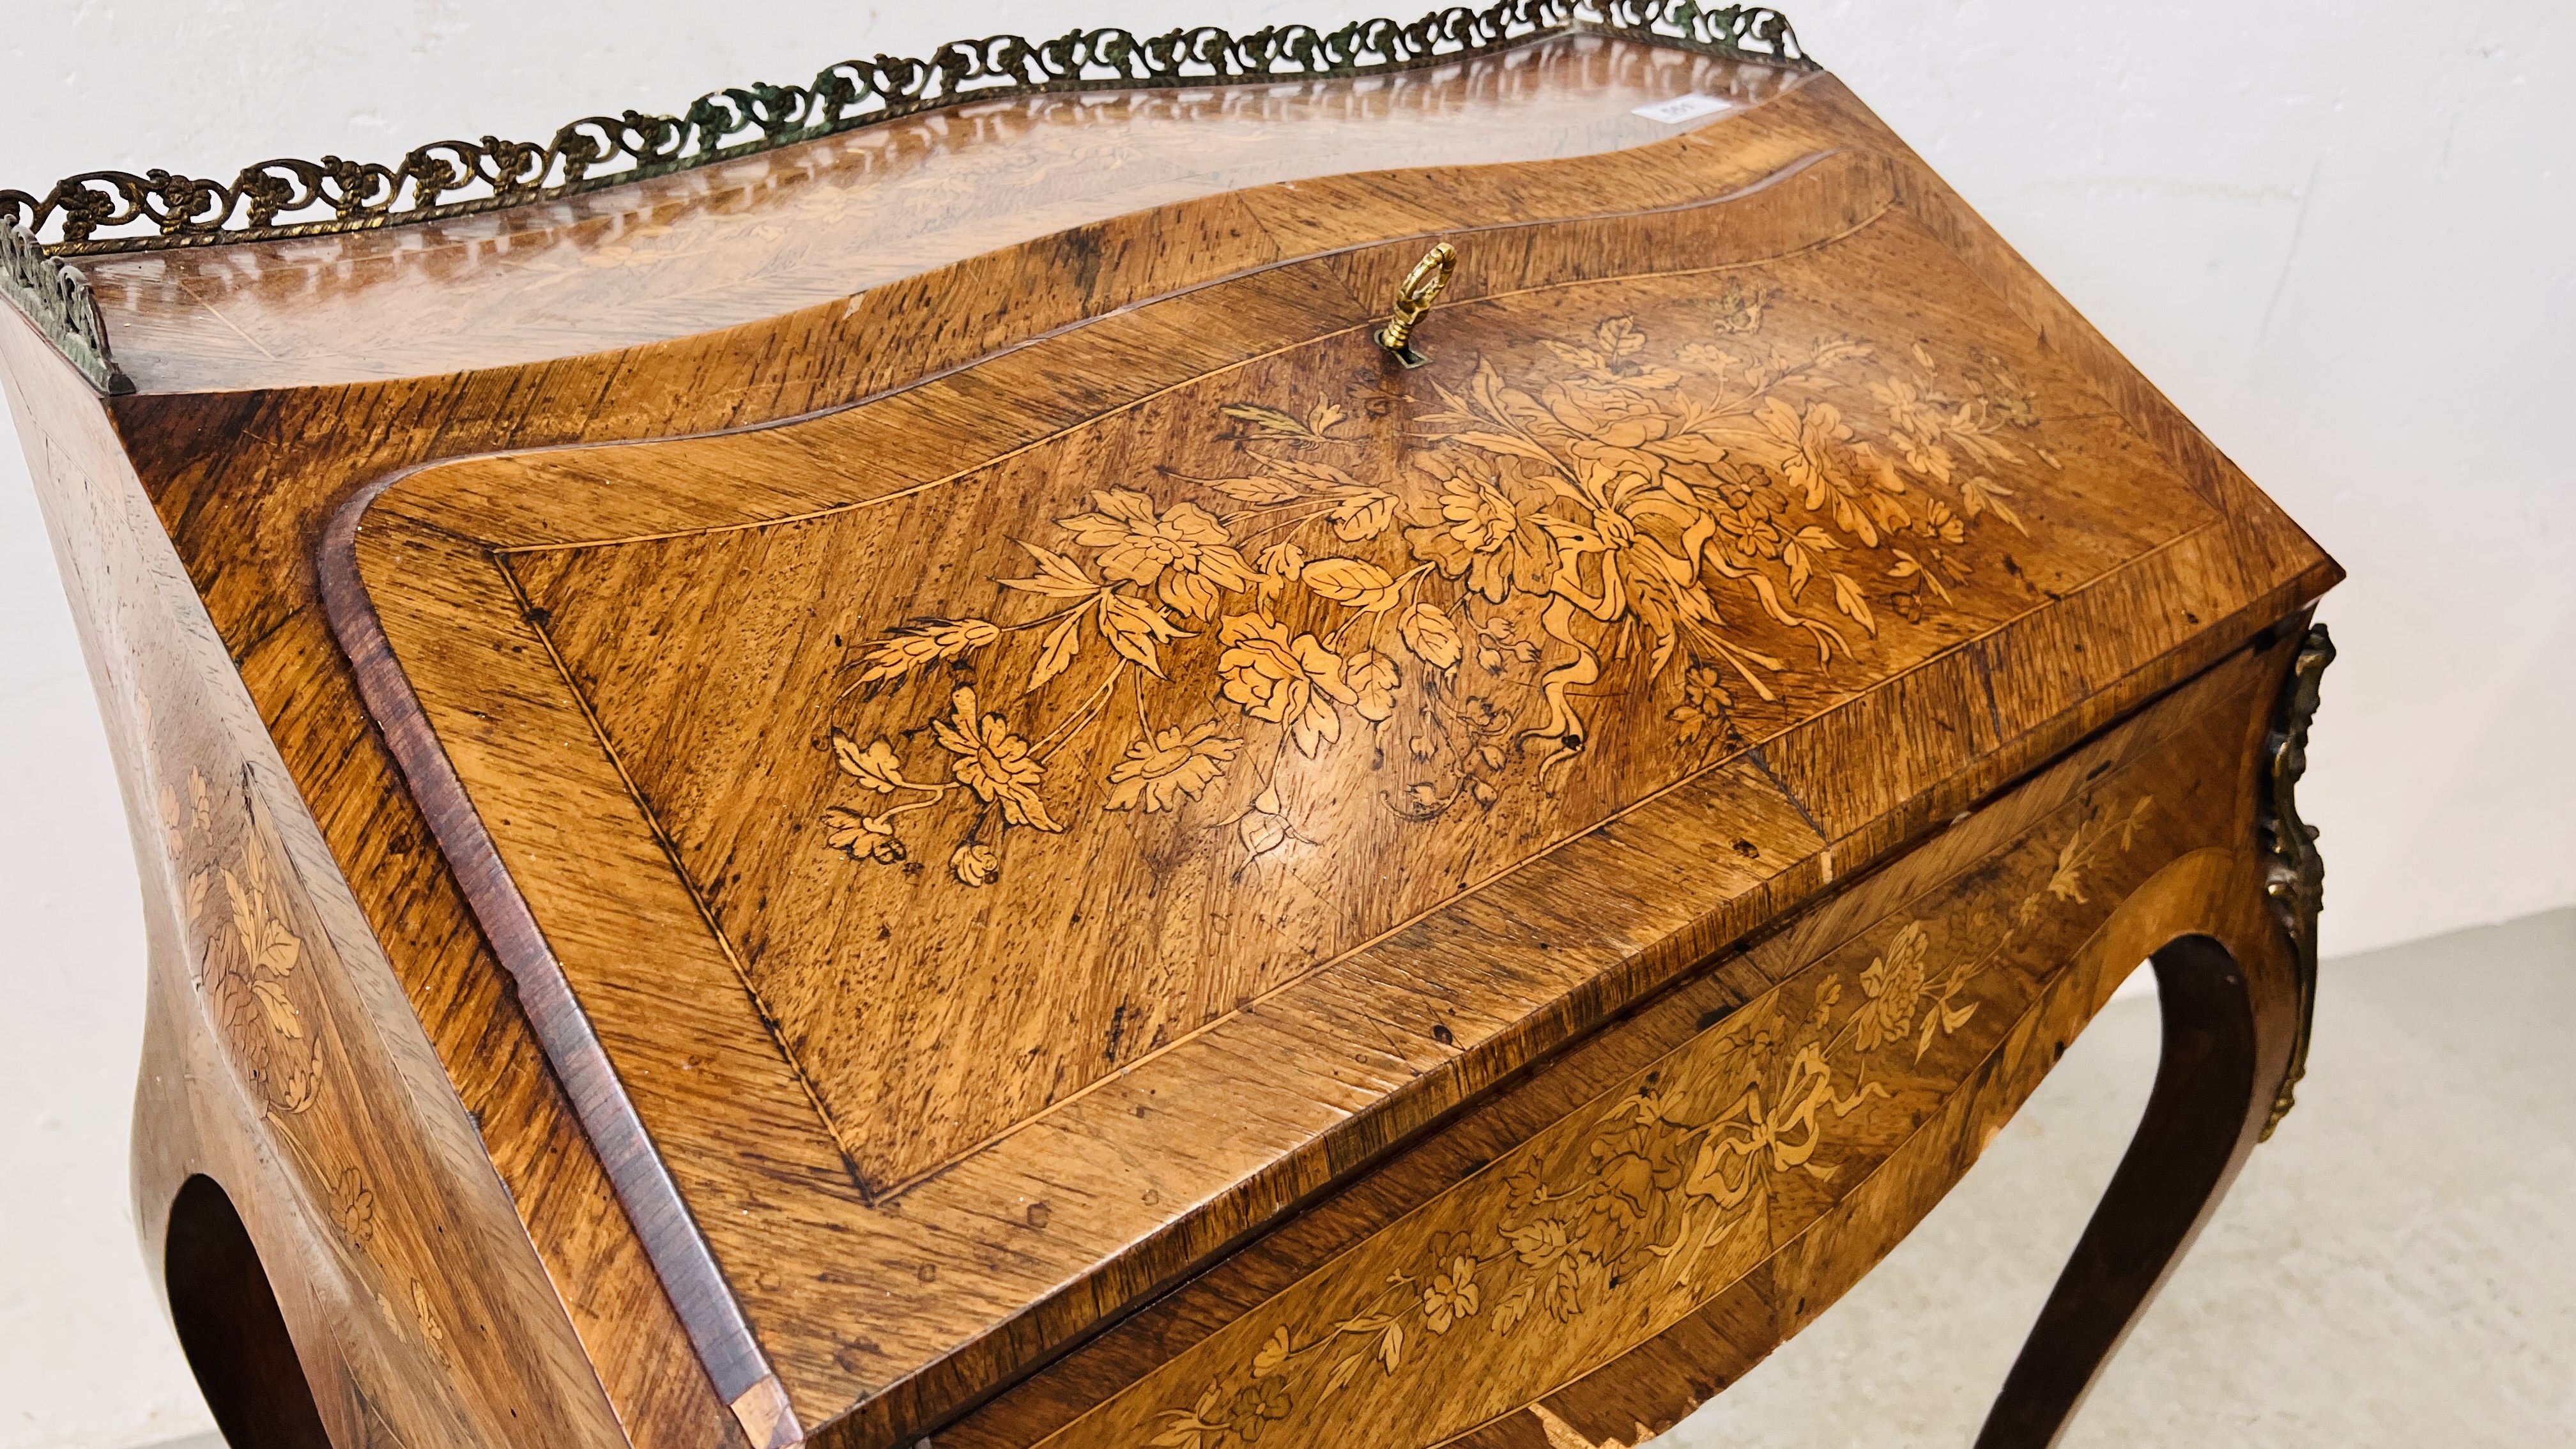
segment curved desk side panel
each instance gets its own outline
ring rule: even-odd
[[[146,1054],[137,1100],[133,1190],[145,1256],[159,1285],[172,1206],[190,1177],[213,1178],[247,1227],[328,1432],[343,1446],[388,1443],[515,1446],[533,1429],[551,1443],[608,1448],[626,1439],[484,1147],[88,387],[19,323],[0,320],[0,361],[83,639],[119,772],[141,875],[150,955]],[[228,1402],[224,1384],[207,1386],[220,1413],[265,1415],[266,1404]],[[219,1323],[238,1305],[186,1304]]]

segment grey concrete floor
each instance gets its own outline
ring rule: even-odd
[[[2576,1445],[2576,998],[2576,910],[2563,910],[2330,962],[2322,970],[2310,1071],[2295,1111],[2251,1160],[2197,1243],[2104,1374],[2063,1442],[2070,1449],[2206,1446],[2398,1449]],[[1954,1192],[1850,1295],[1736,1386],[1655,1442],[1657,1449],[1849,1449],[1968,1444],[2143,1109],[2157,1054],[2157,1015],[2151,994],[2113,1002]]]

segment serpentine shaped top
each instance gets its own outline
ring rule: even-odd
[[[229,183],[168,172],[92,171],[64,178],[42,195],[0,189],[0,220],[54,258],[355,231],[494,210],[624,184],[966,102],[1052,92],[1355,77],[1455,60],[1578,29],[1742,59],[1812,68],[1785,16],[1764,6],[1704,8],[1693,0],[1500,0],[1481,11],[1452,6],[1405,25],[1386,19],[1353,22],[1327,32],[1303,25],[1268,27],[1239,36],[1214,27],[1181,28],[1143,39],[1124,29],[1075,30],[1041,43],[1010,35],[949,42],[924,59],[889,56],[831,64],[804,86],[759,84],[708,92],[677,115],[589,116],[562,126],[547,142],[442,140],[415,148],[394,164],[281,158],[246,166]]]

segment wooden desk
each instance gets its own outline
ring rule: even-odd
[[[2328,646],[2305,613],[2340,571],[1766,13],[1563,30],[1555,4],[1439,32],[1351,32],[1302,78],[1196,77],[1090,39],[1126,87],[1005,86],[1069,62],[1005,48],[770,108],[739,145],[702,102],[655,174],[590,190],[566,150],[479,150],[517,190],[445,201],[417,159],[303,236],[255,184],[177,198],[166,233],[127,247],[68,191],[19,197],[2,362],[83,627],[144,864],[154,983],[135,1148],[138,1213],[182,1339],[235,1445],[1127,1446],[1635,1444],[1728,1385],[1862,1275],[1954,1182],[2134,964],[2154,960],[2168,1038],[2147,1121],[1996,1406],[1984,1443],[2045,1444],[2252,1146],[2287,1108],[2305,1038],[2320,868],[2291,796]],[[1401,366],[1377,336],[1406,274],[1439,242],[1459,258]],[[1294,51],[1277,37],[1194,42],[1202,68]],[[1702,114],[1668,123],[1634,108],[1695,93]]]

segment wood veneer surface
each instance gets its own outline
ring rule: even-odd
[[[1463,1113],[1457,1121],[938,1435],[950,1449],[1114,1446],[1201,1424],[1203,1445],[1252,1424],[1266,1441],[1448,1443],[1491,1449],[1643,1444],[1734,1381],[1856,1283],[1958,1179],[2128,972],[2182,931],[2214,931],[2259,975],[2286,980],[2241,830],[2272,690],[2298,631],[2285,629],[2267,647],[2243,650],[1828,900],[1790,916]]]
[[[370,503],[353,545],[375,620],[801,1418],[834,1415],[1023,1320],[1040,1344],[1057,1333],[1032,1306],[1098,1277],[1141,1243],[1265,1194],[1263,1178],[1381,1115],[1431,1114],[1596,1019],[1564,997],[1624,977],[1614,1001],[1688,963],[1735,918],[1831,880],[1836,839],[1874,820],[1906,786],[1856,780],[1856,754],[1924,781],[1988,769],[2012,736],[1988,661],[2051,648],[2068,601],[2161,592],[2168,633],[2134,622],[2096,649],[2156,654],[2281,587],[2230,566],[2219,513],[1905,210],[1889,158],[1817,154],[1712,201],[1625,216],[1444,232],[1475,258],[1426,327],[1431,367],[1391,371],[1364,330],[1417,241],[1279,263],[1040,338],[989,361],[815,420],[705,439],[454,463],[409,475]],[[1902,701],[1915,714],[1892,752],[1859,719]],[[1460,541],[1488,505],[1528,533]]]
[[[1748,107],[1803,81],[1805,73],[1598,36],[1566,36],[1433,68],[1348,80],[1060,94],[969,104],[611,190],[481,216],[335,236],[110,256],[84,261],[120,364],[147,391],[408,377],[457,367],[539,361],[760,321],[1006,246],[1179,200],[1354,170],[1542,160],[1641,146],[1708,123],[1719,112],[1676,125],[1636,116],[1633,108],[1696,92]]]
[[[1828,76],[1683,135],[1542,164],[1411,168],[1211,194],[928,267],[847,296],[712,333],[685,299],[608,350],[535,362],[517,341],[425,346],[418,361],[459,372],[397,380],[268,365],[216,346],[151,386],[243,388],[116,399],[108,415],[239,679],[482,1139],[624,1430],[639,1444],[699,1444],[736,1434],[738,1370],[687,1341],[693,1293],[738,1302],[802,1425],[849,1444],[900,1442],[944,1422],[1716,952],[2183,679],[2332,583],[2335,567]],[[1122,427],[1205,468],[1242,440],[1205,430],[1205,410],[1267,365],[1266,396],[1311,406],[1429,236],[1502,243],[1511,264],[1587,299],[1481,292],[1472,269],[1424,334],[1436,362],[1489,352],[1515,378],[1582,363],[1477,317],[1545,320],[1563,346],[1626,355],[1599,327],[1690,302],[1634,264],[1674,207],[1760,223],[1715,233],[1726,267],[1780,270],[1782,287],[1700,295],[1704,333],[1747,316],[1867,333],[1874,361],[1822,386],[1862,397],[1899,379],[1916,342],[1994,408],[2023,398],[2038,430],[2073,429],[2079,469],[2047,489],[1988,494],[2033,528],[2060,519],[2107,537],[1983,551],[2008,525],[1982,515],[1957,616],[1873,603],[1874,633],[1818,595],[1782,603],[1848,631],[1839,667],[1766,641],[1770,701],[1722,669],[1732,712],[1699,766],[1622,742],[1671,785],[1493,806],[1513,832],[1473,894],[1413,907],[1410,876],[1352,891],[1308,953],[1243,953],[1131,973],[1033,1036],[1045,1073],[923,1073],[958,1113],[909,1120],[766,1019],[736,972],[731,1021],[711,1015],[729,915],[761,915],[709,853],[734,822],[679,738],[654,738],[650,699],[679,701],[682,734],[766,660],[724,640],[744,596],[716,552],[758,535],[771,599],[886,544],[849,527],[853,448],[916,482],[992,498],[982,526],[1049,527]],[[608,1053],[676,1053],[622,1078],[656,1135],[608,1142],[586,1133],[459,882],[482,865],[445,859],[330,630],[315,549],[355,495],[437,459],[731,432],[622,454],[689,460],[661,477],[565,473],[568,534],[494,491],[575,454],[457,464],[464,515],[408,514],[398,487],[359,548],[446,544],[410,581],[410,629],[406,667],[452,648],[529,687],[472,725],[474,670],[420,668],[443,745],[468,769],[505,726],[560,725],[542,803],[596,799],[604,814],[531,816],[562,848],[595,860],[592,901],[553,896],[487,778],[475,800],[528,900],[551,911]],[[881,634],[896,610],[991,594],[998,541],[892,497],[917,547],[848,618]],[[641,1150],[674,1174],[725,1276],[711,1286],[657,1275],[612,1184]],[[869,735],[940,702],[918,682],[840,699],[808,728],[772,732],[813,798],[814,729]],[[1659,686],[1589,705],[1588,749],[1683,727],[1690,668]],[[855,1062],[887,1041],[831,1024],[835,975],[780,945],[781,995]],[[620,636],[679,617],[707,625],[718,664],[636,669]],[[697,804],[658,841],[600,742],[636,750],[656,790]],[[1818,289],[1864,258],[1919,270],[1857,277],[1883,316],[1845,315]],[[1066,482],[997,489],[1019,447],[1062,449]],[[1166,1035],[1119,1058],[1104,1020],[1133,1000]],[[1335,705],[1344,748],[1377,734],[1346,674]],[[654,981],[617,959],[642,923],[670,974]],[[997,888],[1049,876],[1020,828]],[[817,1131],[832,1097],[893,1140]],[[1871,555],[1881,592],[1897,560],[1837,519],[1841,553]],[[872,868],[842,860],[839,910],[862,910]],[[1162,431],[1139,435],[1137,387],[1172,397]],[[686,1077],[712,1068],[737,1095],[720,1117]],[[1768,611],[1727,595],[1724,619],[1762,637]],[[797,793],[750,775],[744,811]],[[1274,759],[1292,773],[1319,768],[1292,735]],[[510,636],[492,586],[528,596]],[[1422,417],[1399,391],[1372,423]],[[319,297],[336,260],[294,283]],[[788,881],[812,860],[754,863]],[[521,673],[558,641],[562,667]]]

